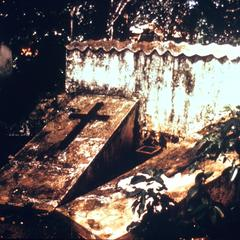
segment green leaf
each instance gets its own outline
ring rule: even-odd
[[[146,182],[149,184],[151,184],[152,181],[155,181],[154,177],[149,177],[151,178],[146,179]]]
[[[201,205],[197,205],[199,206],[197,207],[192,211],[192,215],[195,216],[199,216],[207,214],[206,213],[206,211],[208,207],[208,205],[204,204],[199,204]]]
[[[129,232],[136,228],[140,223],[141,222],[132,222],[131,224],[127,226],[127,231]]]
[[[138,188],[136,189],[135,190],[131,192],[127,192],[126,195],[128,197],[133,197],[137,195],[138,195],[144,191],[143,189]]]
[[[156,195],[152,188],[149,188],[147,191],[147,192],[150,197],[154,197]]]
[[[232,172],[230,181],[233,182],[235,179],[238,173],[239,168],[238,170],[238,168],[234,168]]]
[[[140,205],[143,205],[145,207],[146,200],[145,196],[141,198],[141,202]]]
[[[144,205],[142,201],[140,201],[139,207],[137,211],[138,215],[141,216],[144,211],[145,205],[145,203]]]
[[[132,205],[132,211],[135,212],[137,207],[139,204],[140,203],[138,199],[134,201]]]
[[[196,186],[194,186],[188,190],[187,201],[188,199],[188,201],[196,196],[199,190],[200,189]]]
[[[223,212],[218,206],[215,206],[213,207],[214,209],[218,214],[221,218],[225,218],[223,217],[225,216]]]
[[[210,216],[210,219],[213,224],[216,224],[217,222],[217,215],[215,211],[214,210]]]
[[[202,209],[204,210],[197,212],[199,213],[195,215],[196,220],[198,220],[198,221],[203,219],[207,214],[207,213],[205,209]]]
[[[213,172],[206,172],[205,174],[204,172],[205,179],[206,179],[213,175]]]
[[[223,161],[224,164],[228,159],[226,156],[224,156]]]
[[[146,181],[146,177],[142,175],[136,175],[138,176],[134,176],[131,180],[130,184],[137,184],[137,183]]]
[[[198,185],[202,184],[202,183],[205,179],[205,174],[202,172],[201,172],[198,174],[197,175],[195,178],[195,184]]]
[[[194,206],[193,205],[189,205],[187,209],[187,212],[192,212],[194,208]]]
[[[201,200],[201,202],[205,205],[209,205],[210,201],[210,199],[206,197],[202,197]]]

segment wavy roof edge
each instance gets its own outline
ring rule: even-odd
[[[102,49],[107,52],[114,49],[119,52],[126,50],[131,51],[135,53],[141,51],[148,55],[152,53],[153,51],[157,51],[159,55],[162,55],[168,51],[175,57],[183,54],[188,57],[197,56],[203,57],[211,55],[218,59],[226,57],[230,60],[234,60],[240,58],[240,46],[233,46],[228,44],[224,44],[220,45],[215,43],[207,44],[209,45],[195,44],[190,44],[185,42],[177,43],[173,41],[159,42],[161,41],[143,42],[126,41],[108,40],[89,40],[87,41],[74,41],[70,43],[66,46],[67,50],[72,50],[77,49],[82,52],[83,52],[87,49],[97,50]]]

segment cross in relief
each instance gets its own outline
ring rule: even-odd
[[[101,115],[97,114],[98,110],[99,110],[103,107],[104,103],[102,102],[98,102],[93,106],[87,114],[76,113],[72,113],[68,116],[70,120],[79,119],[81,120],[78,125],[74,128],[73,129],[60,144],[59,147],[62,150],[64,150],[75,138],[83,129],[89,122],[97,120],[100,121],[106,121],[110,118],[109,117],[108,115]]]
[[[80,120],[79,122],[65,138],[61,141],[53,145],[48,149],[48,153],[44,152],[43,153],[38,155],[38,159],[41,160],[47,159],[50,157],[54,157],[57,152],[65,150],[68,146],[77,136],[89,122],[97,120],[102,121],[106,121],[110,118],[109,117],[108,115],[99,115],[97,112],[103,107],[104,103],[102,102],[98,102],[89,110],[87,114],[77,113],[74,112],[69,114],[69,118],[70,120],[74,120],[78,119]]]

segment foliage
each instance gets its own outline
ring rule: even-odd
[[[132,232],[136,240],[137,239],[158,239],[162,238],[167,239],[176,239],[180,237],[194,237],[201,236],[201,237],[213,234],[215,227],[224,220],[226,209],[220,204],[212,200],[203,183],[213,173],[199,173],[196,177],[194,186],[188,190],[185,204],[178,209],[177,205],[174,210],[175,203],[165,194],[161,195],[159,192],[153,199],[159,199],[146,209],[147,211],[140,222],[133,222],[128,226],[127,230]],[[158,200],[160,200],[163,207],[161,211],[154,211],[154,204],[159,204]],[[135,212],[135,205],[136,201],[139,203],[141,199],[137,199],[134,203],[132,206]]]
[[[161,176],[164,172],[160,169],[156,169],[150,168],[137,175],[132,177],[129,184],[133,190],[128,192],[125,188],[126,196],[128,197],[132,197],[136,198],[132,205],[132,210],[138,214],[139,218],[143,217],[145,214],[150,212],[155,213],[161,211],[161,212],[166,211],[175,204],[173,200],[171,200],[168,196],[163,193],[167,189]],[[134,222],[128,226],[128,230],[134,229],[140,222]]]
[[[55,38],[57,43],[63,44],[71,38],[80,40],[108,38],[108,28],[113,25],[114,31],[114,38],[124,40],[129,39],[130,32],[129,30],[131,26],[137,26],[149,23],[154,23],[157,27],[163,31],[163,40],[168,40],[185,41],[193,43],[198,42],[205,44],[212,42],[222,43],[239,44],[239,2],[232,0],[225,1],[223,0],[175,0],[160,1],[158,0],[92,0],[65,0],[59,1],[55,0],[47,1],[7,0],[0,0],[0,39],[13,46],[25,43],[35,44],[51,36]],[[72,17],[74,30],[71,34],[70,23]]]
[[[163,171],[160,169],[149,168],[136,175],[132,177],[129,183],[130,187],[131,187],[132,191],[127,191],[125,188],[126,196],[129,197],[136,198],[132,205],[132,211],[137,213],[140,221],[132,222],[127,228],[128,231],[132,231],[135,235],[141,238],[147,233],[148,235],[148,225],[150,221],[157,217],[159,212],[163,213],[167,213],[170,208],[175,205],[175,202],[167,196],[164,192],[167,188],[162,178]]]
[[[198,228],[212,224],[216,224],[219,219],[224,218],[224,213],[220,206],[212,200],[204,185],[203,186],[204,181],[213,173],[201,173],[196,176],[195,183],[193,187],[189,189],[186,200],[187,200],[186,205],[186,209],[183,210],[185,211],[183,215],[184,216],[196,224]]]
[[[238,1],[210,0],[183,0],[185,1],[175,0],[162,1],[156,0],[130,0],[118,18],[114,25],[115,33],[114,38],[129,38],[129,28],[132,26],[140,26],[145,24],[152,23],[163,32],[163,41],[169,40],[184,41],[194,43],[198,42],[203,44],[207,44],[212,42],[223,43],[239,44],[238,18],[239,12],[239,5]],[[155,39],[149,34],[143,38],[143,40],[150,41]],[[123,5],[126,1],[123,0],[118,2]]]
[[[215,160],[223,157],[223,160],[227,160],[224,154],[231,151],[235,151],[240,155],[240,106],[237,106],[235,110],[229,107],[225,107],[225,111],[229,112],[229,119],[223,122],[221,122],[212,126],[211,127],[210,131],[205,134],[202,139],[195,144],[194,148],[197,149],[196,156],[194,157],[195,163],[189,167],[194,171],[200,161],[206,159],[210,159]],[[233,170],[231,170],[234,174],[234,170],[239,167],[233,162]]]
[[[145,172],[151,176],[151,179],[144,176],[133,176],[131,184],[145,183],[149,184],[153,180],[161,184],[161,187],[156,189],[146,188],[147,189],[136,188],[134,192],[127,193],[127,197],[137,197],[132,206],[133,211],[143,216],[141,221],[132,223],[128,226],[127,230],[132,232],[136,239],[150,239],[154,238],[175,239],[180,237],[178,236],[187,237],[220,236],[224,230],[223,224],[227,224],[226,216],[232,216],[239,203],[239,198],[229,210],[219,203],[212,200],[212,199],[204,184],[207,178],[211,176],[211,172],[206,173],[202,172],[197,175],[195,179],[195,185],[189,189],[185,203],[179,207],[165,194],[163,190],[167,190],[165,185],[161,177],[164,171],[155,169],[150,169]],[[226,153],[234,151],[240,154],[240,106],[237,106],[236,109],[226,107],[225,111],[229,112],[228,120],[222,121],[217,124],[211,126],[201,140],[197,142],[194,148],[197,149],[194,159],[194,163],[190,168],[195,171],[199,162],[205,159],[210,159],[214,160],[219,159],[226,161]],[[235,181],[240,169],[240,165],[237,161],[233,161],[231,167],[227,169],[229,176],[229,181]],[[160,205],[162,207],[160,211],[156,211],[156,207]],[[148,199],[150,198],[154,199],[149,203]]]
[[[216,159],[221,152],[226,152],[234,150],[240,153],[240,106],[237,106],[238,111],[235,111],[231,109],[229,109],[231,118],[225,122],[218,125],[215,130],[204,136],[201,142],[200,143],[202,146],[199,150],[197,154],[200,158],[207,157],[213,158]]]

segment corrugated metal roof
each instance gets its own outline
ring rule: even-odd
[[[227,44],[221,45],[215,44],[217,43],[212,43],[208,45],[196,44],[190,44],[185,42],[177,43],[173,41],[161,42],[157,41],[147,42],[121,41],[113,40],[90,40],[88,41],[82,41],[84,42],[76,41],[72,42],[66,46],[67,50],[72,50],[77,49],[82,52],[88,49],[97,50],[102,49],[106,52],[109,52],[111,50],[115,50],[119,52],[126,50],[131,51],[135,53],[141,51],[142,51],[147,55],[151,54],[153,51],[157,51],[159,55],[162,55],[169,51],[175,58],[180,55],[184,55],[188,57],[191,57],[196,55],[202,57],[209,56],[211,55],[218,59],[226,57],[230,60],[235,60],[240,58],[240,46],[234,46]]]

